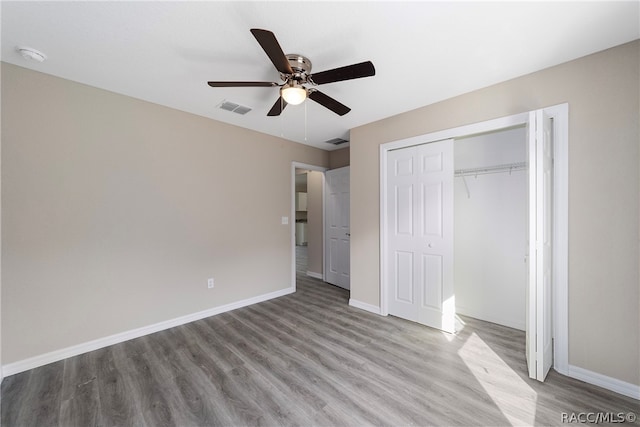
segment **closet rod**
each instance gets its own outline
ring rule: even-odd
[[[459,177],[470,176],[474,176],[486,174],[509,172],[521,170],[525,170],[527,166],[526,162],[518,162],[520,163],[515,163],[499,165],[488,167],[475,168],[463,169],[455,170],[455,176]]]

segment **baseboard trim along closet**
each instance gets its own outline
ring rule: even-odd
[[[5,377],[85,353],[157,332],[205,318],[290,294],[295,292],[295,288],[292,287],[261,295],[232,303],[198,312],[139,328],[83,343],[11,363],[2,366],[2,372]]]
[[[569,365],[568,376],[615,392],[635,399],[640,400],[640,386],[636,385],[585,369],[573,365]]]
[[[307,276],[321,280],[324,280],[323,275],[324,274],[315,272],[309,271],[307,271],[306,274]]]
[[[478,311],[467,307],[462,307],[456,304],[456,314],[458,314],[494,323],[523,331],[527,330],[526,329],[526,325],[524,322],[524,316],[521,321],[518,319],[499,317],[493,316],[491,313],[487,312]]]
[[[349,305],[353,307],[357,308],[376,314],[380,315],[381,313],[380,307],[359,301],[351,298],[350,300],[349,298]]]

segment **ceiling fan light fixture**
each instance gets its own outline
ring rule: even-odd
[[[295,105],[299,105],[306,99],[307,95],[307,90],[303,87],[295,83],[292,83],[285,86],[280,89],[281,96],[287,104]]]

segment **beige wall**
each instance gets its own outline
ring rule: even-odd
[[[307,271],[321,275],[323,272],[323,205],[322,197],[323,183],[324,177],[322,172],[314,171],[310,171],[307,175],[307,206],[308,210],[307,214],[308,262]]]
[[[328,152],[2,63],[2,327],[2,362],[7,364],[66,347],[290,287],[291,225],[281,225],[281,217],[291,215],[291,161],[328,166]],[[207,289],[207,277],[215,277],[215,289]]]
[[[350,164],[350,148],[346,147],[338,150],[334,150],[329,152],[329,169],[335,169],[351,165]]]
[[[351,297],[365,303],[379,306],[379,144],[567,102],[569,110],[569,364],[634,384],[640,384],[640,359],[638,326],[640,322],[639,232],[640,205],[639,164],[639,82],[640,42],[636,41],[612,49],[354,129],[351,133],[351,150],[354,154],[351,164]]]

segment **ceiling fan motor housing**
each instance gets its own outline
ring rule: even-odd
[[[292,69],[297,72],[303,72],[309,74],[312,68],[312,64],[309,59],[299,54],[288,54],[286,56]]]
[[[296,80],[303,83],[307,81],[307,76],[309,75],[312,68],[312,64],[310,60],[304,56],[297,54],[287,54],[286,57],[288,61],[290,66],[294,72],[293,76],[282,75],[284,81],[291,77]]]

